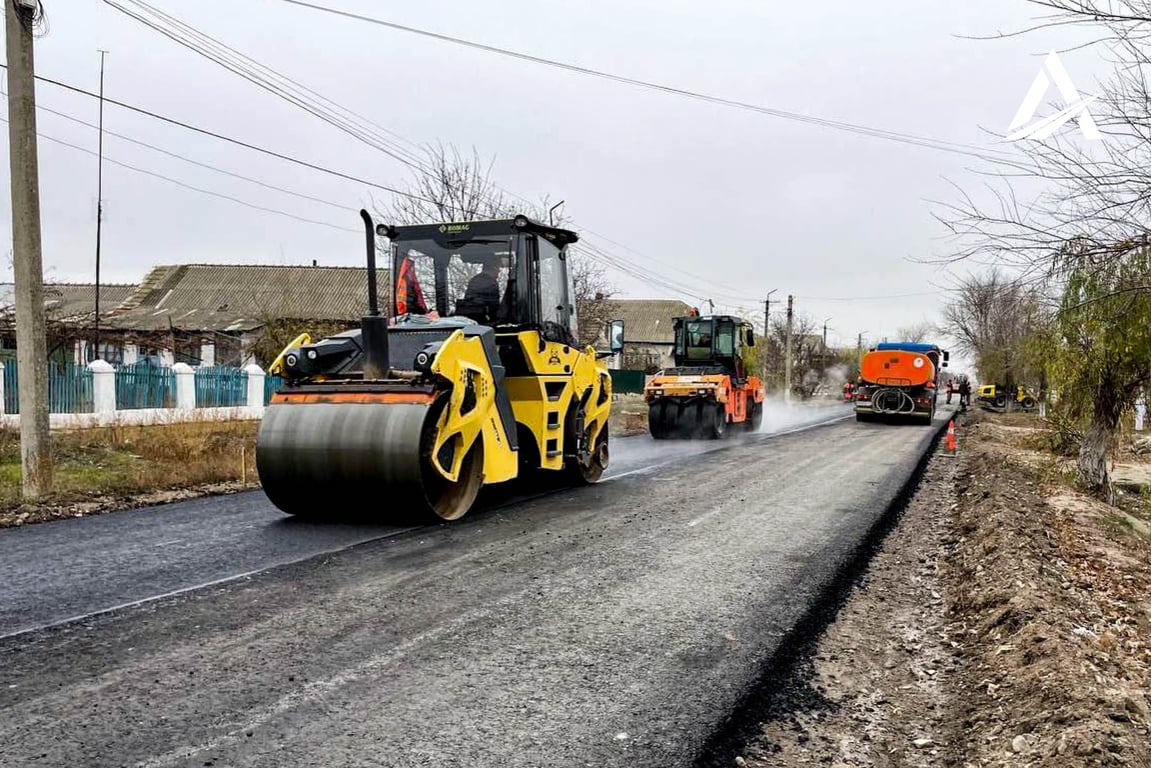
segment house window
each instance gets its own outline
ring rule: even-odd
[[[122,345],[116,344],[101,343],[99,347],[99,358],[115,366],[122,365],[124,356]]]

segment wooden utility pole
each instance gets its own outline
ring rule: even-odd
[[[23,496],[29,500],[51,492],[53,471],[49,433],[49,402],[38,177],[37,138],[34,75],[33,32],[38,6],[37,0],[6,0],[6,54],[8,70],[8,94],[11,198],[16,312],[16,329]]]
[[[793,349],[793,306],[794,296],[789,294],[787,303],[786,320],[785,349],[785,402],[791,403],[792,391]]]
[[[772,303],[771,296],[779,289],[774,289],[769,291],[765,298],[764,307],[765,314],[763,328],[763,340],[761,344],[761,351],[763,367],[763,381],[767,382],[768,364],[768,345],[769,331],[770,309]]]

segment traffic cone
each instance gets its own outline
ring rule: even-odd
[[[946,436],[946,448],[948,452],[954,454],[956,451],[956,432],[954,418],[949,423],[949,424]]]

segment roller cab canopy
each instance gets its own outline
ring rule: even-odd
[[[404,226],[378,225],[377,234],[391,240],[392,274],[397,277],[392,296],[394,316],[465,317],[503,332],[538,329],[547,340],[574,344],[577,324],[575,301],[570,288],[566,248],[579,239],[576,232],[544,224],[522,215],[506,219],[439,223]]]

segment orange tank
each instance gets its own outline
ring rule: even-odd
[[[936,374],[934,365],[926,355],[915,352],[895,350],[879,350],[869,352],[862,357],[860,377],[866,382],[883,386],[907,387],[924,386],[934,387]]]

